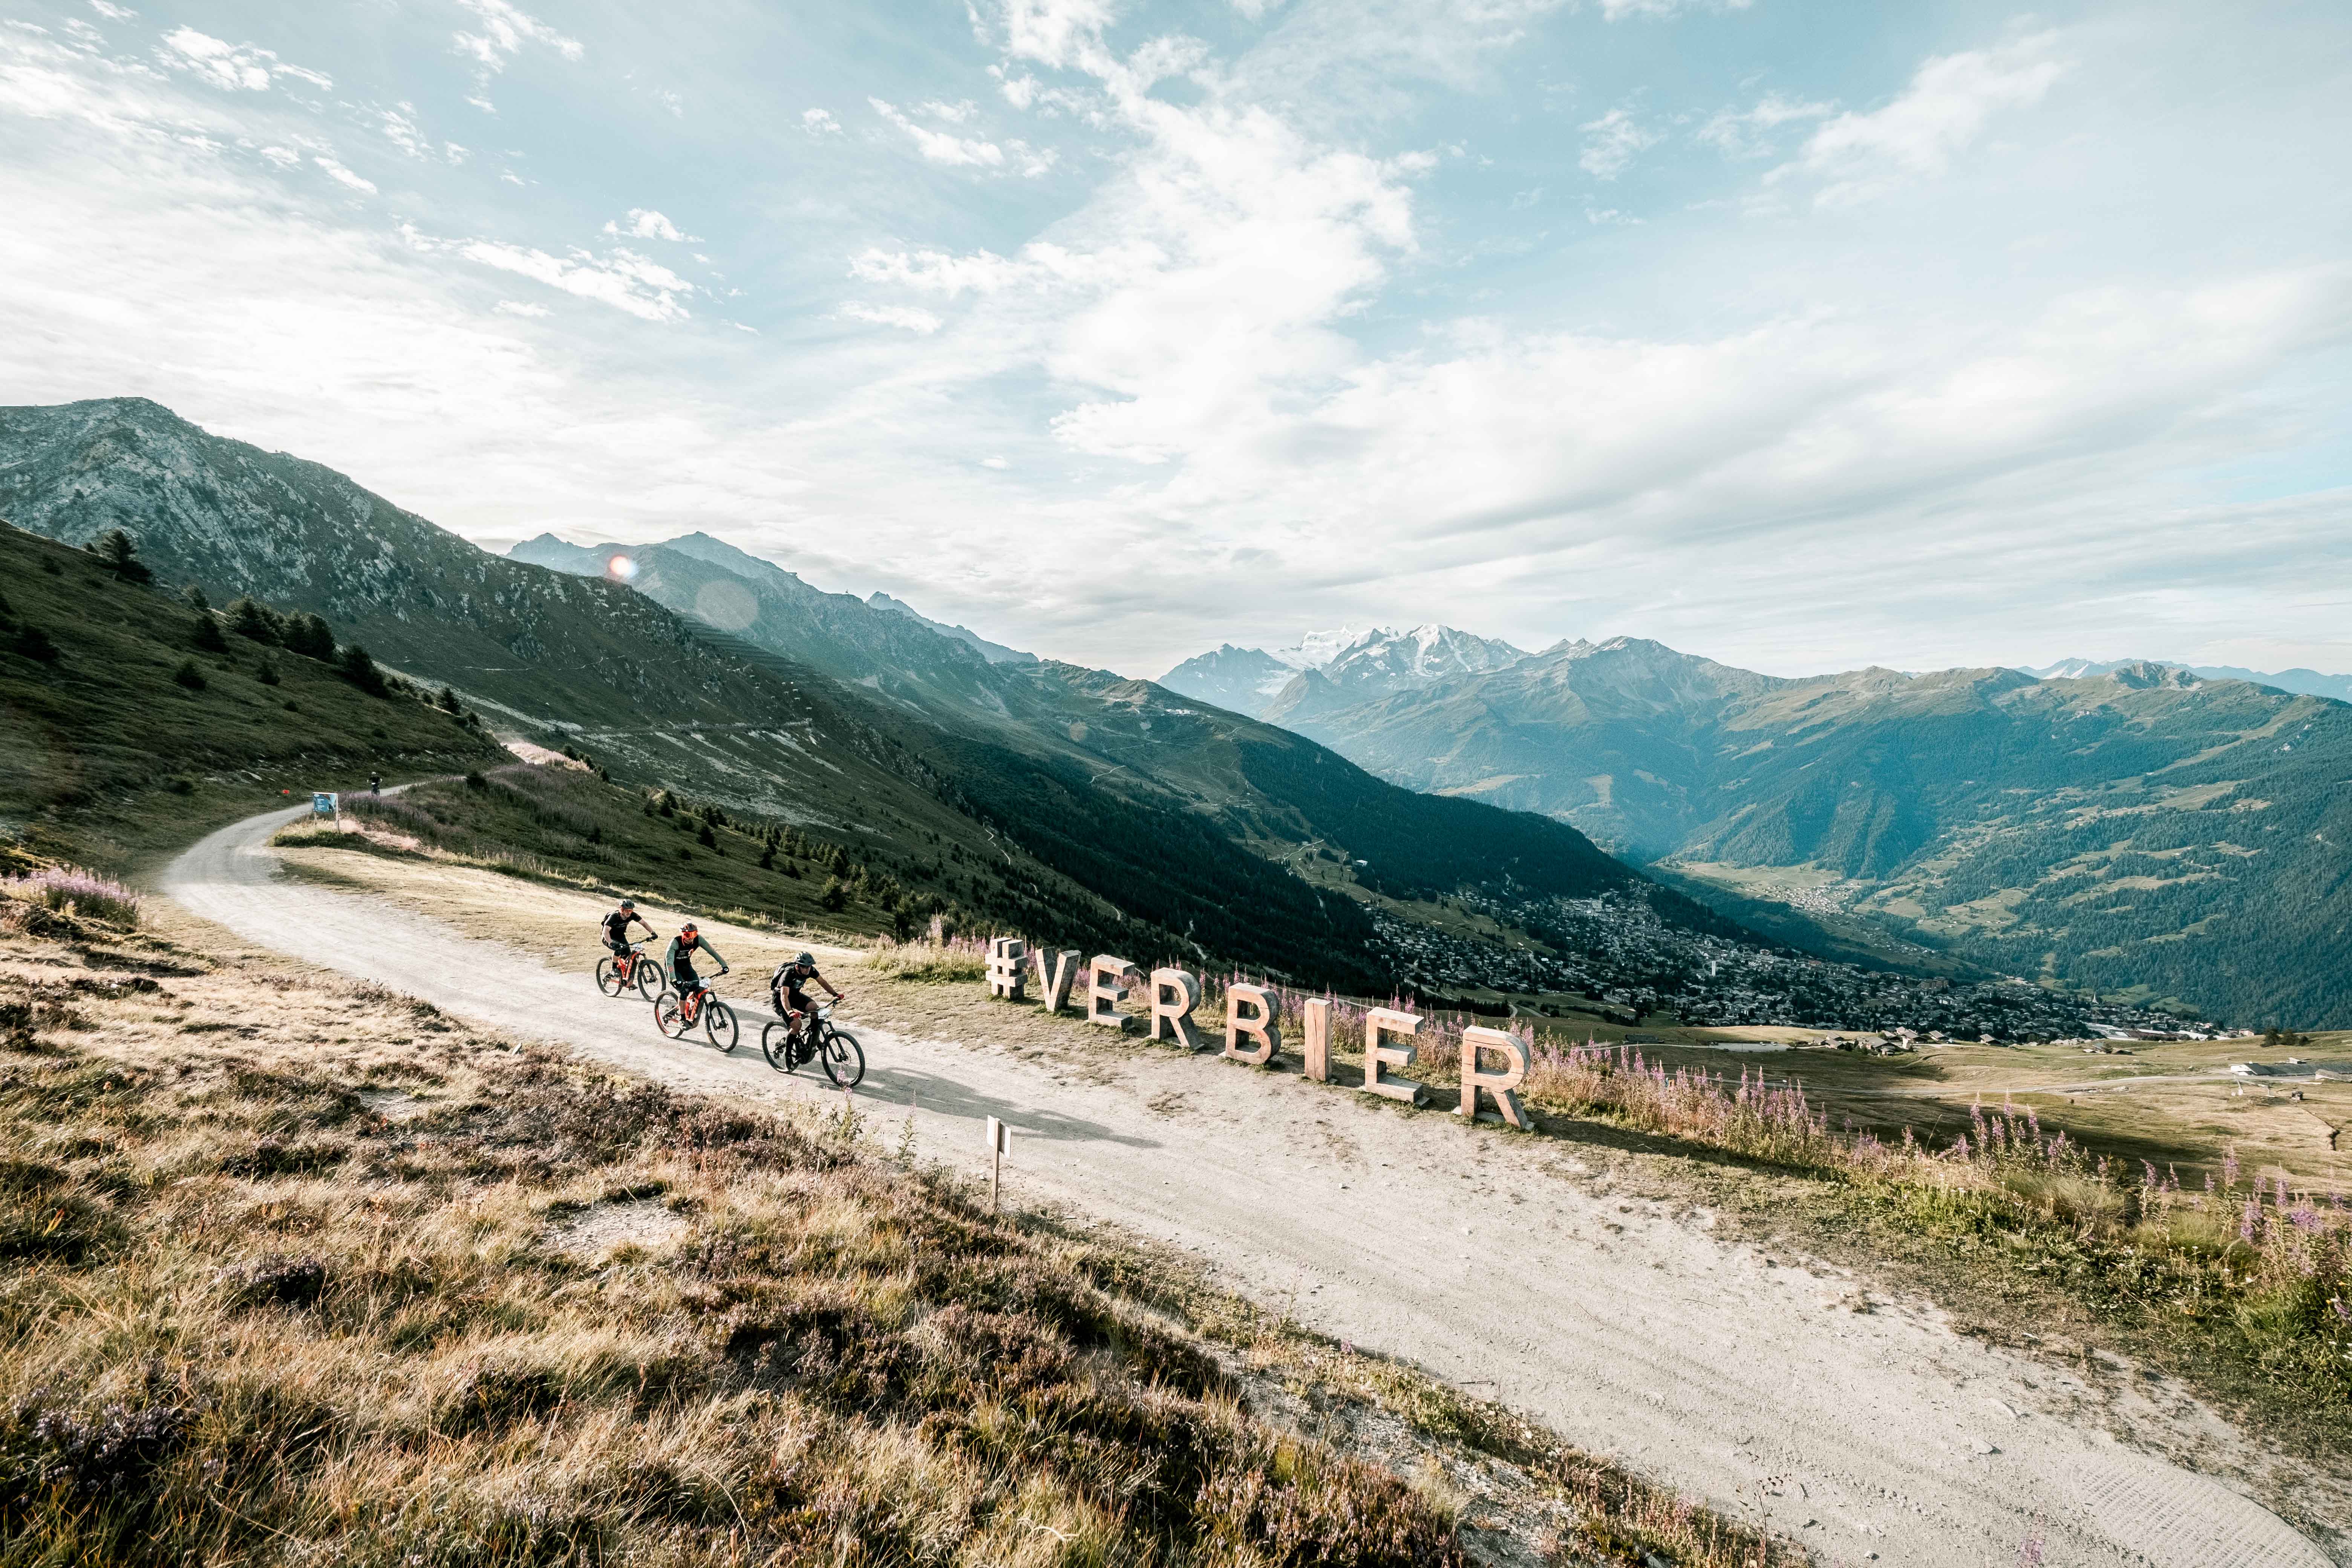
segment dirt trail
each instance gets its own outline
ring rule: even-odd
[[[2266,1454],[2171,1385],[2118,1369],[2053,1365],[1955,1333],[1930,1307],[1867,1295],[1843,1272],[1712,1237],[1708,1219],[1606,1193],[1563,1145],[1373,1106],[1355,1095],[1203,1057],[1145,1053],[1118,1073],[998,1049],[862,1031],[872,1067],[861,1094],[889,1132],[915,1098],[921,1152],[977,1164],[982,1116],[1000,1115],[1016,1129],[1008,1190],[1014,1202],[1052,1202],[1192,1249],[1229,1285],[1327,1333],[1402,1356],[1728,1510],[1763,1515],[1830,1563],[2010,1567],[2036,1536],[2049,1563],[2206,1568],[2315,1568],[2331,1558],[2244,1495],[2272,1473]],[[265,840],[294,814],[276,813],[215,832],[171,865],[164,888],[182,906],[255,943],[386,984],[519,1036],[562,1042],[595,1058],[683,1086],[773,1100],[832,1092],[765,1068],[751,1033],[734,1058],[660,1038],[642,1004],[604,999],[583,975],[373,899],[278,878]]]

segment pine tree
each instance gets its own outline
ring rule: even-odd
[[[437,705],[445,711],[454,714],[460,712],[460,705],[451,687],[446,685],[441,688],[436,701]]]
[[[336,658],[335,666],[337,674],[364,692],[376,697],[385,697],[387,689],[383,674],[362,646],[355,643],[342,646]]]
[[[840,878],[829,877],[820,894],[820,904],[828,911],[838,912],[845,907],[848,897],[847,891]]]
[[[152,574],[150,568],[136,559],[136,543],[123,529],[116,528],[100,534],[85,546],[86,551],[97,558],[101,566],[120,581],[143,584],[152,579]]]
[[[195,617],[190,637],[191,645],[198,650],[209,653],[226,653],[228,649],[228,644],[216,620],[207,612],[199,612]]]
[[[283,624],[278,616],[248,596],[240,596],[227,607],[230,629],[238,635],[257,642],[275,645],[282,639]]]
[[[200,613],[209,610],[209,602],[199,584],[189,583],[183,590],[182,598],[191,608]]]
[[[717,841],[711,826],[706,821],[701,826],[697,835],[697,841],[706,848],[717,849]]]
[[[259,662],[255,678],[258,682],[266,686],[275,687],[280,684],[280,675],[273,661],[265,654]]]
[[[314,614],[297,616],[286,625],[281,639],[288,651],[322,662],[333,660],[336,651],[336,640],[331,629],[323,618]]]
[[[175,682],[193,692],[205,689],[208,683],[192,658],[185,659],[174,672],[173,678]]]

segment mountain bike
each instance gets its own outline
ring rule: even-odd
[[[815,1008],[797,1031],[789,1020],[771,1021],[762,1027],[761,1049],[770,1066],[780,1072],[792,1072],[802,1062],[815,1058],[834,1084],[847,1089],[861,1082],[866,1065],[862,1048],[856,1037],[835,1027],[830,1019],[839,1001]]]
[[[733,1052],[739,1041],[739,1025],[734,1010],[706,985],[698,984],[690,991],[682,994],[674,989],[664,989],[654,1002],[656,1026],[666,1037],[681,1040],[699,1023],[712,1047],[725,1054]]]
[[[660,965],[642,952],[643,942],[632,943],[625,953],[617,955],[609,954],[598,961],[595,970],[596,982],[600,990],[609,996],[634,990],[647,1000],[653,1000],[663,988]]]

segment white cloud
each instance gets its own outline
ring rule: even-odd
[[[453,34],[453,44],[459,53],[475,61],[485,75],[503,71],[508,61],[530,43],[546,46],[569,61],[583,58],[583,45],[562,34],[506,0],[457,0],[480,18],[481,31]]]
[[[322,170],[332,179],[350,189],[370,195],[377,194],[377,188],[373,184],[348,168],[331,157],[319,155],[312,158],[313,163]]]
[[[1585,133],[1585,146],[1578,163],[1584,171],[1602,180],[1614,180],[1628,168],[1636,155],[1660,140],[1657,133],[1640,125],[1626,109],[1614,109],[1579,128]]]
[[[137,11],[112,3],[109,0],[89,0],[90,8],[102,18],[114,21],[124,21],[135,18],[138,15]]]
[[[2047,31],[1994,48],[1932,58],[1921,66],[1903,93],[1875,111],[1843,113],[1816,130],[1793,161],[1772,173],[1777,181],[1802,175],[1825,181],[1819,198],[1828,204],[1868,198],[1906,181],[1935,176],[1978,137],[1997,111],[2037,103],[2070,67],[2058,56],[2059,35]]]
[[[546,318],[551,312],[548,307],[539,304],[500,300],[494,308],[499,313],[531,319]]]
[[[1601,0],[1603,17],[1612,22],[1635,17],[1657,19],[1668,17],[1687,10],[1708,9],[1729,11],[1746,10],[1754,0]]]
[[[1543,199],[1544,188],[1538,186],[1515,194],[1509,200],[1508,210],[1518,211],[1532,208]]]
[[[876,306],[852,301],[842,305],[835,313],[845,318],[877,324],[895,327],[927,335],[937,331],[943,325],[941,318],[928,310],[901,306]]]
[[[301,160],[299,153],[290,149],[272,145],[260,148],[258,155],[280,169],[289,169],[299,165]]]
[[[1009,468],[1010,463],[1004,458],[992,456],[981,459],[981,466],[988,468],[1001,470]]]
[[[842,127],[832,112],[823,108],[810,108],[803,110],[802,118],[803,128],[812,133],[824,134],[841,134]]]
[[[975,104],[968,100],[951,103],[931,100],[918,105],[919,111],[939,120],[956,124],[967,122],[974,117],[977,111]]]
[[[879,115],[912,137],[921,155],[929,162],[951,166],[1002,167],[1004,162],[1003,151],[993,142],[973,138],[963,138],[919,125],[890,103],[877,98],[869,98],[869,102]]]
[[[446,250],[481,265],[527,277],[560,290],[613,307],[644,320],[667,322],[685,320],[688,314],[681,298],[693,292],[693,285],[652,260],[620,247],[601,258],[576,248],[569,258],[560,258],[532,247],[486,240],[438,242],[409,231],[410,244],[420,250]]]
[[[1796,100],[1778,93],[1768,93],[1748,110],[1719,110],[1696,134],[1698,140],[1717,148],[1727,155],[1738,158],[1762,157],[1771,152],[1770,132],[1785,125],[1825,119],[1835,111],[1834,104]]]
[[[631,209],[625,221],[608,221],[604,226],[604,232],[611,236],[687,243],[697,243],[696,237],[684,234],[661,212],[649,209]]]
[[[291,77],[320,88],[331,88],[331,79],[321,74],[282,62],[273,51],[250,45],[234,45],[184,26],[164,36],[158,54],[172,68],[189,71],[213,86],[227,90],[267,91],[275,79]]]

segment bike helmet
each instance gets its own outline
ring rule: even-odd
[[[632,899],[623,898],[619,903],[619,909],[623,910],[633,910],[636,908]]]
[[[794,962],[797,965],[809,966],[814,966],[814,959],[812,954],[806,952],[798,953]]]
[[[688,936],[698,934],[698,927],[693,921],[688,921],[680,928],[680,935]]]

